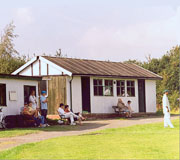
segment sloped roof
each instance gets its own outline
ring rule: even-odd
[[[102,61],[90,60],[82,59],[66,58],[52,57],[44,56],[42,57],[71,72],[74,75],[88,75],[112,77],[131,78],[136,78],[155,79],[162,79],[162,77],[154,73],[139,66],[135,64],[124,63],[118,62]]]

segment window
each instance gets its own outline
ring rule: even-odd
[[[125,81],[123,80],[117,80],[117,96],[121,96],[124,97],[125,95]]]
[[[103,80],[101,79],[95,79],[93,80],[94,88],[94,95],[97,96],[103,96]]]
[[[6,84],[0,84],[0,106],[6,106]]]
[[[104,95],[107,96],[113,96],[113,80],[105,80],[105,86]]]
[[[133,81],[127,81],[127,96],[130,97],[134,97],[135,95],[135,82]]]

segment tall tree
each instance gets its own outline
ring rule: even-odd
[[[0,38],[0,73],[4,73],[8,74],[12,72],[18,68],[25,63],[25,57],[20,57],[18,52],[17,51],[14,47],[15,46],[13,42],[14,38],[15,38],[19,35],[14,34],[15,25],[11,21],[5,28],[1,37]]]

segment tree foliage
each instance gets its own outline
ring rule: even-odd
[[[177,47],[174,47],[159,59],[155,58],[148,57],[147,62],[141,62],[134,60],[129,60],[128,62],[132,63],[132,62],[137,64],[143,67],[144,68],[149,70],[161,76],[162,76],[163,80],[158,80],[157,83],[157,103],[160,107],[162,103],[162,100],[163,90],[168,89],[170,92],[169,97],[171,104],[172,108],[177,109],[178,107],[178,103],[177,99],[179,98],[179,94],[180,78],[180,46],[175,46]]]
[[[25,63],[25,56],[21,57],[20,58],[19,54],[14,47],[13,39],[17,37],[16,33],[15,35],[14,32],[15,26],[12,21],[11,23],[6,26],[4,30],[3,34],[0,38],[0,73],[8,74],[12,72],[18,68]]]

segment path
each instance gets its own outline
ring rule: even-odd
[[[88,121],[84,122],[82,126],[77,126],[77,130],[69,131],[43,131],[35,134],[31,134],[27,135],[14,137],[8,138],[0,138],[0,151],[8,149],[27,143],[37,142],[48,139],[63,136],[69,136],[76,135],[85,134],[89,132],[100,130],[108,128],[113,128],[126,127],[134,125],[143,124],[154,123],[159,122],[163,122],[163,117],[152,117],[144,118],[140,117],[142,118],[135,118],[124,120],[120,120],[116,119],[112,120],[104,120]],[[180,116],[175,116],[171,118],[174,119],[176,119]],[[62,126],[58,126],[56,127],[60,127]]]

